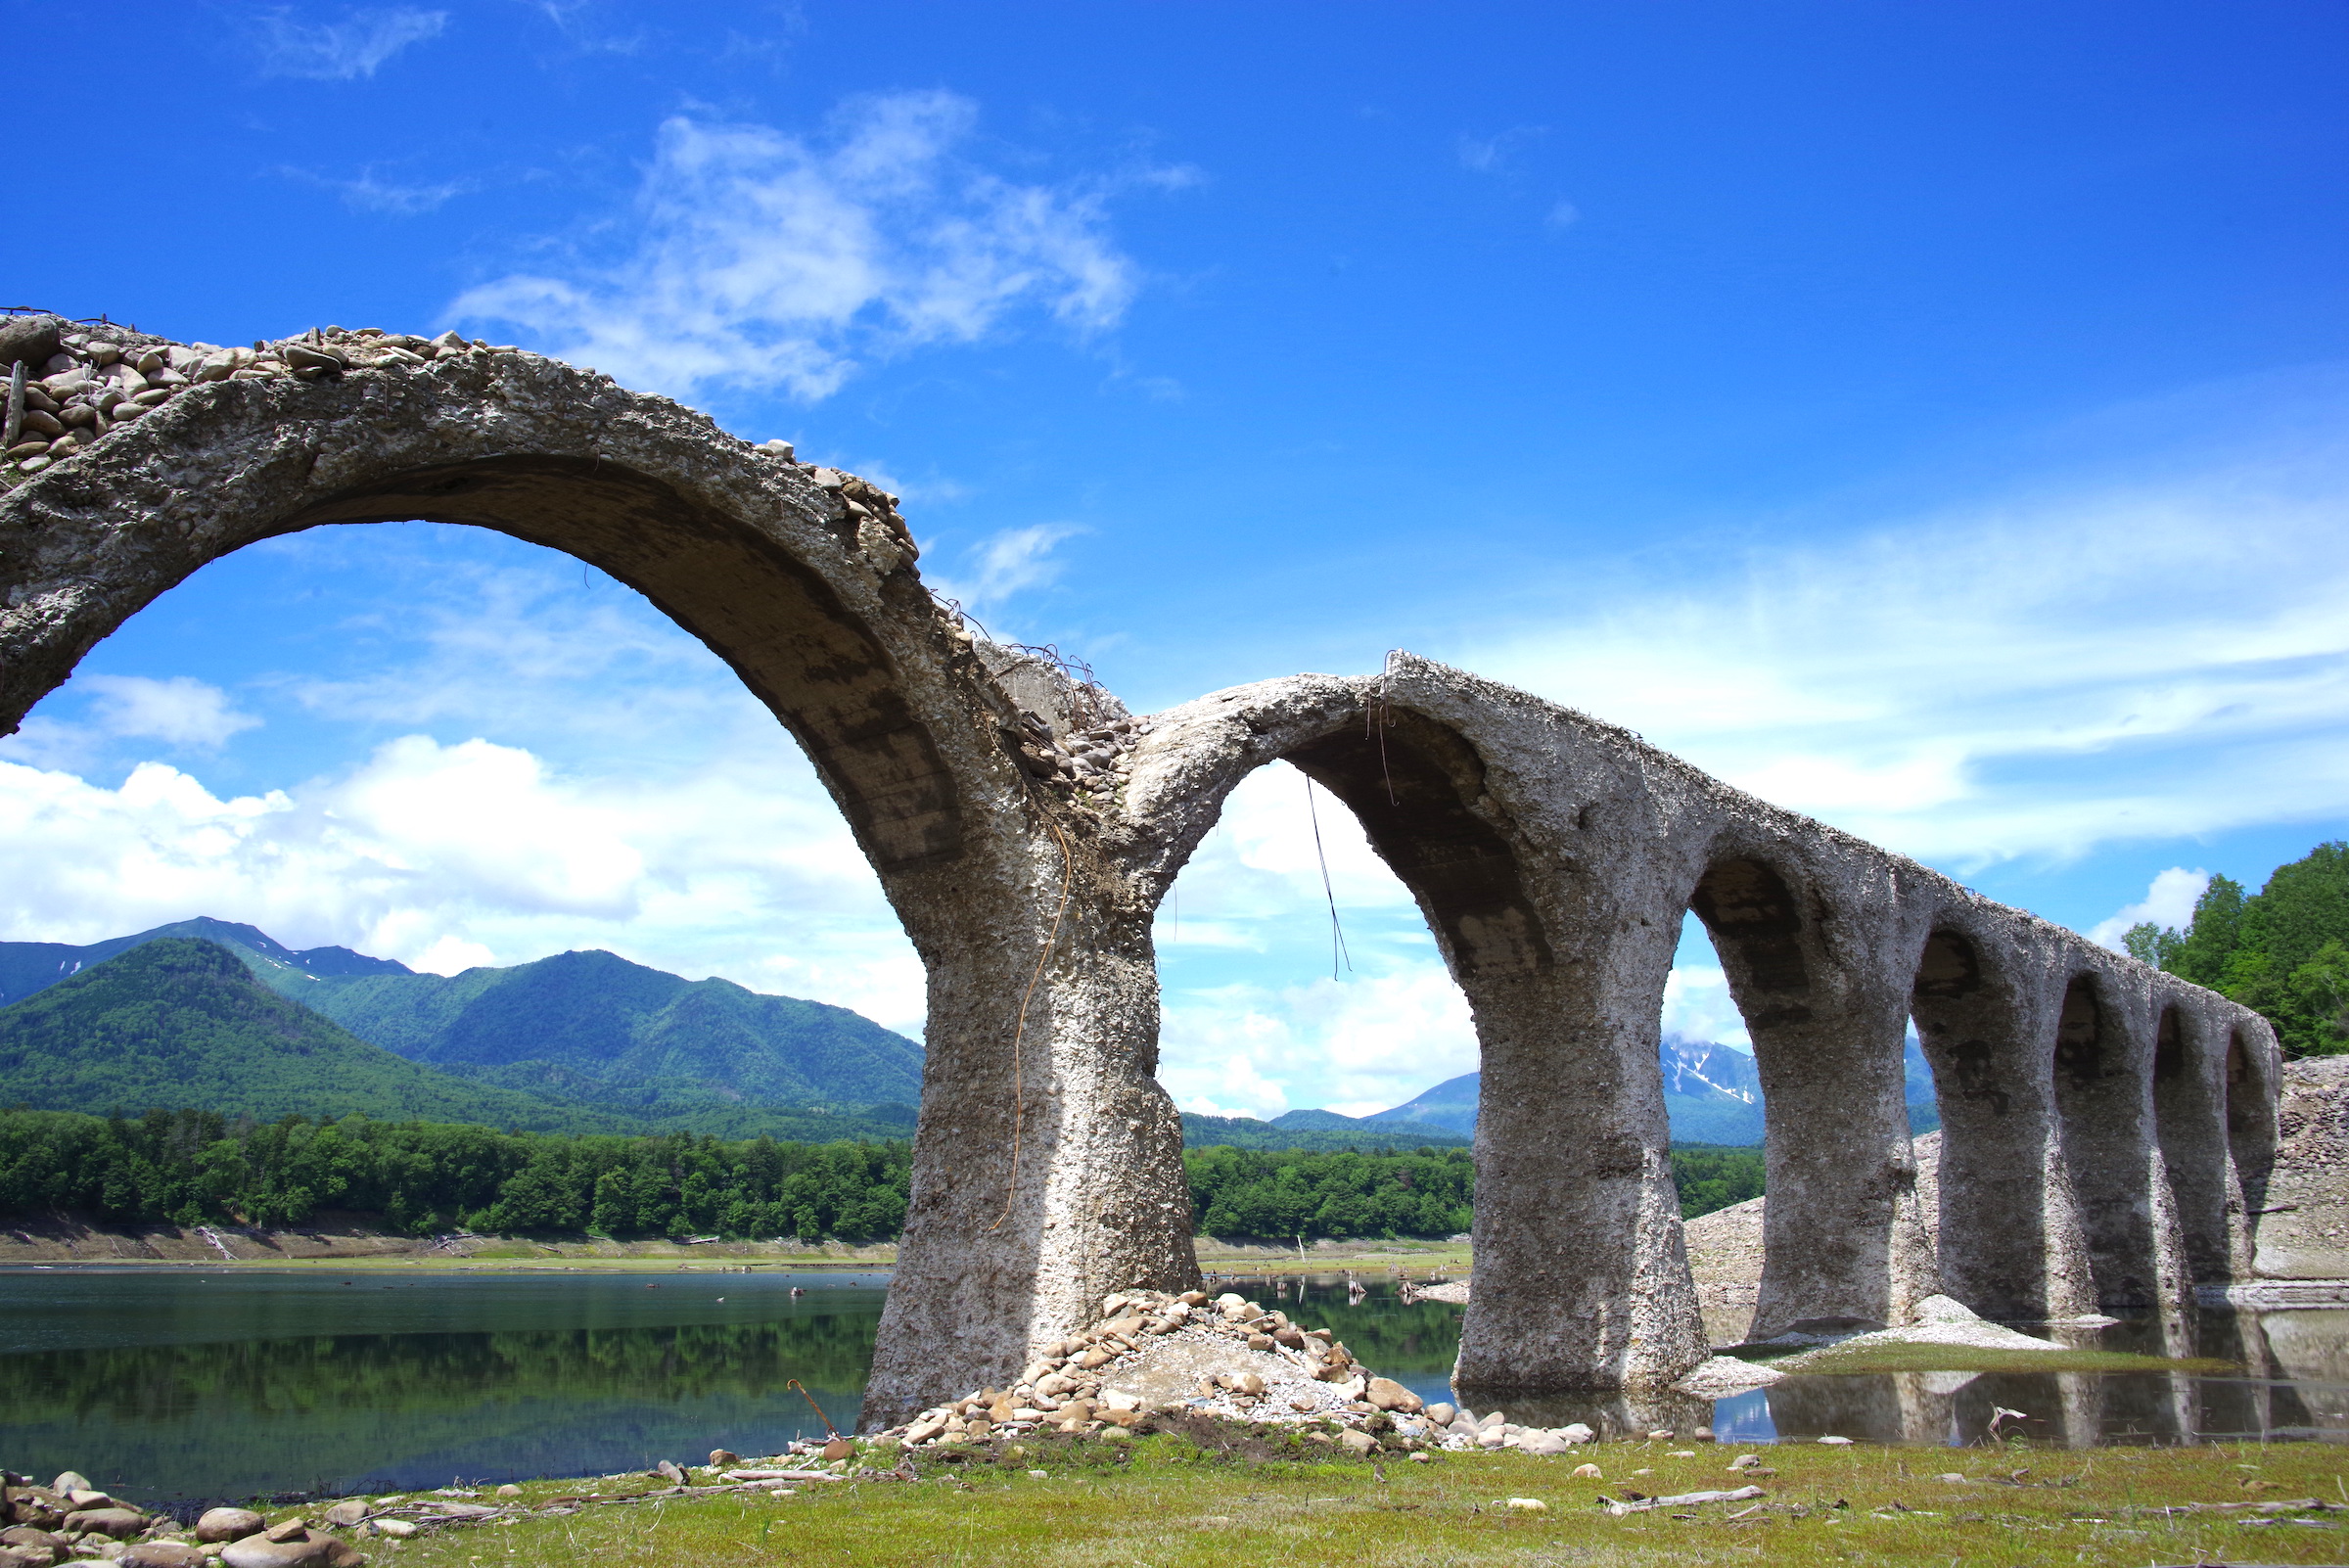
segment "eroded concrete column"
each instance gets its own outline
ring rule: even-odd
[[[1752,1038],[1766,1113],[1765,1262],[1750,1338],[1766,1338],[1803,1319],[1843,1317],[1882,1324],[1906,1323],[1914,1303],[1940,1290],[1932,1244],[1921,1219],[1903,1084],[1909,979],[1900,960],[1897,903],[1887,884],[1859,882],[1800,897],[1763,860],[1732,855],[1718,862],[1698,884],[1690,904],[1710,932]]]
[[[2175,1305],[2185,1295],[2184,1271],[2177,1254],[2174,1205],[2154,1134],[2154,1023],[2144,991],[2113,974],[2073,973],[2063,985],[2053,1030],[2052,1074],[2063,1162],[2078,1209],[2098,1305],[2129,1307]]]
[[[1938,1262],[1945,1291],[1985,1317],[2026,1319],[2078,1315],[2094,1311],[2095,1293],[2056,1124],[2050,1049],[2056,1019],[2033,987],[2034,955],[2004,946],[1986,953],[1983,933],[1952,924],[1935,931],[1922,947],[1911,1001],[1923,1051],[1934,1075],[1943,1133],[1938,1204]]]
[[[961,904],[968,918],[915,932],[930,972],[928,1051],[908,1214],[882,1320],[861,1419],[866,1428],[891,1424],[982,1385],[1009,1386],[1041,1345],[1064,1338],[1096,1316],[1103,1295],[1135,1285],[1179,1292],[1198,1285],[1179,1115],[1156,1080],[1159,998],[1145,923],[1116,883],[1096,880],[1078,842],[1076,883],[1065,910],[1059,903],[1063,866],[1058,843],[1048,835],[1031,849],[1033,876],[1016,893]]]
[[[1662,1389],[1706,1356],[1706,1344],[1682,1240],[1656,1047],[1662,999],[1677,932],[1677,910],[1656,910],[1593,924],[1565,936],[1557,963],[1537,974],[1462,979],[1478,1023],[1482,1077],[1476,1143],[1475,1289],[1463,1326],[1454,1381],[1491,1404],[1514,1391],[1588,1388]]]

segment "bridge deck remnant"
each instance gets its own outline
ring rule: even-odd
[[[9,732],[106,634],[193,571],[253,541],[327,524],[417,520],[475,525],[571,553],[636,588],[724,660],[806,748],[927,967],[929,1031],[910,1207],[865,1407],[881,1425],[1015,1373],[1123,1289],[1195,1286],[1179,1119],[1158,1083],[1154,911],[1236,784],[1258,766],[1286,760],[1348,804],[1418,903],[1472,1009],[1482,1052],[1475,1288],[1456,1381],[1492,1395],[1613,1390],[1635,1418],[1707,1353],[1681,1234],[1656,1050],[1665,986],[1685,910],[1704,921],[1752,1034],[1767,1105],[1768,1225],[1756,1334],[1814,1316],[1894,1321],[1938,1291],[1992,1316],[2063,1317],[2118,1303],[2187,1311],[2196,1283],[2249,1276],[2245,1212],[2274,1149],[2279,1050],[2259,1015],[1819,823],[1752,799],[1604,721],[1406,654],[1374,677],[1294,676],[1227,690],[1143,718],[1040,658],[980,640],[921,584],[912,535],[877,485],[728,436],[703,415],[554,360],[472,342],[327,330],[247,350],[177,345],[116,327],[23,317],[0,324],[0,368],[17,361],[0,495],[0,717]],[[1939,1245],[1919,1223],[1900,1061],[1911,1019],[1933,1069],[1944,1129]]]

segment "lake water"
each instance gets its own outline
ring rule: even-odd
[[[302,1491],[370,1492],[642,1469],[665,1457],[691,1463],[718,1446],[750,1455],[824,1430],[791,1381],[799,1380],[837,1426],[853,1425],[887,1279],[882,1273],[444,1273],[0,1268],[0,1464],[43,1477],[70,1466],[142,1502]],[[2025,1411],[2030,1434],[2067,1442],[2177,1440],[2182,1436],[2349,1439],[2349,1311],[2204,1314],[2195,1349],[2245,1368],[2228,1377],[2050,1375],[1965,1378],[1943,1374],[1805,1379],[1669,1415],[1689,1425],[1709,1417],[1725,1441],[1834,1433],[1867,1441],[1974,1442],[1999,1407]],[[1446,1398],[1461,1311],[1439,1303],[1402,1304],[1383,1280],[1358,1304],[1334,1277],[1286,1287],[1245,1282],[1243,1292],[1333,1331],[1366,1363],[1431,1399]],[[1650,1414],[1617,1405],[1559,1401],[1509,1411],[1530,1423],[1583,1419],[1613,1429]],[[2145,1326],[2128,1323],[2099,1337],[2107,1349],[2144,1349]]]

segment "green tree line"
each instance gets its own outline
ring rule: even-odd
[[[2211,878],[2185,931],[2142,923],[2125,934],[2124,945],[2135,957],[2224,994],[2261,1013],[2273,1023],[2287,1058],[2349,1052],[2349,842],[2323,843],[2301,859],[2277,868],[2259,893],[2246,896],[2243,885],[2222,875]]]
[[[509,1132],[475,1126],[287,1117],[270,1123],[196,1111],[151,1111],[137,1119],[17,1109],[0,1113],[0,1215],[82,1214],[108,1223],[219,1222],[289,1227],[328,1210],[364,1217],[389,1229],[421,1236],[459,1227],[484,1233],[886,1240],[898,1235],[906,1210],[911,1149],[904,1141],[795,1143],[680,1132],[643,1136]],[[1432,1147],[1394,1153],[1279,1151],[1210,1147],[1185,1152],[1195,1226],[1206,1234],[1347,1239],[1454,1233],[1470,1226],[1474,1170],[1467,1149]],[[1701,1214],[1761,1193],[1762,1158],[1757,1150],[1691,1148],[1672,1154],[1684,1215]]]

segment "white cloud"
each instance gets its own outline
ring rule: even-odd
[[[287,165],[278,171],[287,177],[337,192],[349,208],[397,216],[413,216],[433,211],[458,196],[469,194],[479,188],[471,179],[420,184],[398,183],[379,179],[371,166],[352,178],[333,178]]]
[[[2195,904],[2209,885],[2211,874],[2200,867],[2192,870],[2174,866],[2155,874],[2142,900],[2125,906],[2115,914],[2090,928],[2086,935],[2093,941],[2118,951],[2122,949],[2122,936],[2131,928],[2145,921],[2164,928],[2183,931],[2190,926]]]
[[[2020,498],[1880,529],[1829,545],[1682,551],[1597,581],[1584,569],[1571,596],[1598,613],[1526,614],[1543,628],[1464,638],[1442,656],[1640,730],[1651,741],[1773,803],[1818,815],[1876,842],[1961,870],[2020,855],[2060,860],[2108,842],[2210,834],[2249,824],[2337,818],[2349,807],[2349,560],[2335,547],[2349,507],[2349,454],[2330,448],[2151,483]]]
[[[1060,577],[1065,564],[1053,558],[1053,550],[1065,539],[1083,530],[1072,524],[1038,524],[998,530],[962,553],[957,565],[926,574],[931,587],[976,617],[998,611],[1006,600],[1027,589],[1048,585]]]
[[[1582,216],[1580,209],[1571,202],[1561,200],[1553,204],[1544,216],[1545,226],[1555,229],[1564,229],[1579,221]]]
[[[382,65],[410,45],[436,38],[446,28],[448,13],[398,6],[391,9],[353,11],[341,23],[312,24],[296,22],[284,9],[263,15],[259,21],[264,74],[332,81],[373,75]]]
[[[1021,311],[1037,312],[1080,334],[1101,331],[1121,319],[1137,287],[1137,269],[1106,234],[1107,183],[1020,184],[988,171],[968,157],[977,106],[951,93],[932,91],[855,98],[841,105],[825,137],[808,141],[763,125],[715,123],[678,115],[663,125],[627,230],[634,248],[615,264],[581,266],[574,275],[515,274],[468,291],[451,308],[456,319],[509,323],[556,355],[600,368],[633,384],[683,395],[704,388],[779,388],[806,401],[829,396],[855,370],[859,356],[888,357],[918,346],[978,342]]]
[[[259,725],[262,720],[234,707],[227,694],[219,688],[189,677],[160,678],[92,674],[80,677],[76,685],[95,694],[93,723],[104,732],[115,737],[158,740],[187,750],[215,751],[234,734]]]

